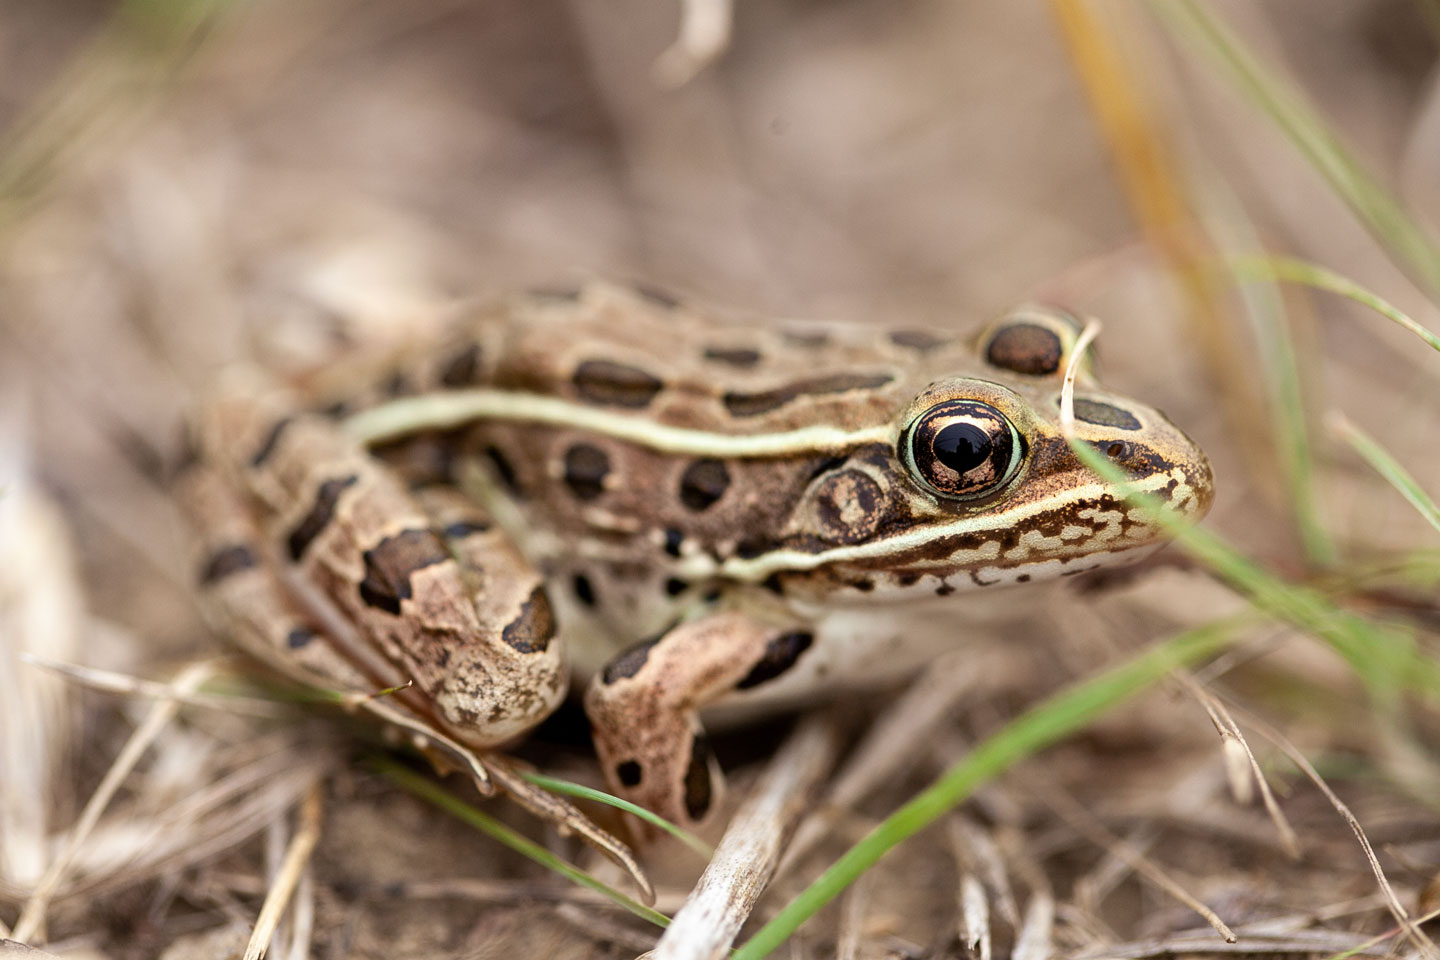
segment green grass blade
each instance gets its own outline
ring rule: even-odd
[[[1342,415],[1336,413],[1331,422],[1332,429],[1343,439],[1403,496],[1436,530],[1440,532],[1440,506],[1423,490],[1415,479],[1393,456],[1366,433]]]
[[[1066,690],[1030,710],[979,745],[927,788],[875,827],[733,954],[731,960],[761,960],[782,944],[794,932],[890,850],[964,801],[976,788],[1015,764],[1074,732],[1179,667],[1190,665],[1225,648],[1244,618],[1237,618],[1191,631],[1154,646],[1130,660]]]
[[[526,780],[553,792],[586,799],[605,804],[623,810],[640,818],[673,836],[707,861],[713,857],[715,851],[700,838],[645,808],[597,789],[580,784],[531,772],[521,772],[521,776]]]
[[[667,916],[636,901],[585,872],[562,860],[532,841],[516,833],[499,821],[446,791],[441,785],[394,761],[384,758],[375,758],[373,767],[391,781],[537,863],[569,879],[576,884],[601,894],[633,914],[662,928],[671,922]]]
[[[1242,279],[1265,278],[1297,283],[1340,295],[1368,307],[1418,337],[1436,351],[1440,351],[1440,337],[1399,309],[1368,289],[1320,265],[1291,258],[1257,256],[1234,258],[1227,263],[1234,274]]]
[[[1269,573],[1214,534],[1164,510],[1153,495],[1133,489],[1122,472],[1089,444],[1071,439],[1070,446],[1082,462],[1110,482],[1117,485],[1130,503],[1145,511],[1175,539],[1178,546],[1230,584],[1262,612],[1289,623],[1321,639],[1343,656],[1380,704],[1397,705],[1397,692],[1409,690],[1440,706],[1440,663],[1419,651],[1411,634],[1397,625],[1371,622],[1337,607],[1314,589],[1287,583]]]
[[[1283,299],[1273,277],[1256,276],[1240,286],[1240,295],[1259,349],[1258,353],[1265,372],[1263,379],[1275,442],[1286,483],[1286,497],[1306,556],[1313,567],[1332,568],[1339,561],[1339,551],[1323,520],[1315,485],[1315,466],[1301,373]]]
[[[1314,109],[1262,64],[1205,4],[1191,0],[1152,0],[1150,7],[1176,36],[1204,54],[1244,95],[1276,124],[1389,251],[1390,255],[1432,293],[1440,293],[1440,251],[1430,237],[1349,152]]]

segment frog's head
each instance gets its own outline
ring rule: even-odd
[[[891,422],[890,442],[860,445],[811,480],[774,548],[754,561],[769,568],[753,570],[794,595],[830,595],[832,599],[931,595],[982,586],[1039,581],[1138,558],[1165,536],[1153,515],[1125,501],[1117,487],[1080,462],[1061,433],[1060,398],[1064,369],[1077,338],[1078,324],[1058,311],[1031,307],[1014,312],[992,326],[978,339],[977,366],[961,375],[943,376],[920,389]],[[1074,400],[1075,433],[1171,513],[1194,522],[1206,513],[1212,498],[1212,475],[1204,453],[1157,409],[1100,389],[1087,365],[1082,365]]]

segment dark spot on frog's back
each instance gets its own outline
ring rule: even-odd
[[[931,331],[919,330],[897,330],[889,333],[889,339],[895,345],[922,352],[941,346],[947,342],[947,338],[940,334]]]
[[[723,395],[723,403],[731,415],[738,417],[756,416],[773,411],[805,396],[819,396],[843,393],[854,390],[878,389],[891,383],[894,378],[889,374],[873,374],[844,372],[803,379],[773,389],[750,393],[731,391]]]
[[[209,585],[220,581],[232,575],[257,566],[257,560],[253,552],[244,544],[232,544],[220,548],[210,555],[202,568],[199,578],[200,585]]]
[[[522,653],[544,652],[556,633],[556,622],[548,599],[542,587],[536,587],[522,604],[519,615],[502,629],[502,638],[509,646]]]
[[[682,503],[692,511],[704,511],[724,496],[731,482],[728,469],[723,461],[707,458],[692,461],[681,475],[679,492]]]
[[[475,342],[466,346],[444,362],[440,369],[440,383],[447,387],[457,388],[478,385],[481,381],[481,346]]]
[[[365,575],[358,587],[360,597],[366,605],[396,615],[401,612],[401,602],[413,596],[411,576],[422,569],[452,559],[444,543],[438,535],[427,529],[409,529],[384,539],[378,544],[362,553]]]
[[[986,359],[991,365],[1014,372],[1029,375],[1047,375],[1057,372],[1063,355],[1063,346],[1058,334],[1046,327],[1031,323],[1014,323],[997,331],[986,348]]]
[[[1141,429],[1142,425],[1138,419],[1128,411],[1108,403],[1077,397],[1074,401],[1074,413],[1078,419],[1091,424],[1132,431]]]
[[[332,520],[341,496],[345,490],[357,482],[357,475],[327,480],[320,485],[314,502],[308,512],[292,530],[286,541],[290,558],[299,561],[307,548]]]
[[[597,597],[591,580],[584,573],[576,573],[572,579],[572,589],[577,599],[584,605],[588,607],[594,607],[597,602]]]
[[[580,398],[593,403],[637,409],[647,407],[663,387],[663,381],[640,368],[607,360],[596,359],[583,361],[572,376],[572,382]]]
[[[566,449],[563,460],[563,480],[574,495],[583,502],[597,499],[605,490],[604,482],[610,471],[610,459],[603,450],[591,444],[577,443]]]
[[[739,369],[749,369],[754,367],[760,362],[761,356],[758,350],[751,348],[727,347],[712,346],[704,348],[703,355],[705,359]]]

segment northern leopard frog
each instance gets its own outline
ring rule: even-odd
[[[294,396],[253,382],[225,389],[198,419],[198,455],[181,484],[204,545],[202,587],[227,628],[251,650],[327,686],[363,691],[414,682],[395,708],[437,734],[486,751],[512,740],[553,711],[567,690],[569,657],[589,683],[586,702],[601,763],[613,789],[677,821],[700,820],[714,805],[717,772],[701,737],[696,711],[720,702],[750,704],[913,666],[893,601],[959,603],[964,592],[1048,579],[1139,556],[1159,532],[1074,457],[1058,431],[1060,380],[1079,328],[1065,312],[1032,306],[1014,311],[973,339],[931,330],[720,324],[677,304],[619,287],[593,285],[575,294],[521,296],[480,312],[448,343],[424,345],[358,394]],[[1211,502],[1211,475],[1203,454],[1157,410],[1102,390],[1084,366],[1075,407],[1081,435],[1176,512],[1198,518]]]

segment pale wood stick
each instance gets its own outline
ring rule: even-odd
[[[320,838],[323,809],[323,790],[318,780],[307,793],[301,804],[300,824],[289,845],[279,871],[263,903],[244,956],[244,960],[262,960],[277,926]]]
[[[836,721],[822,715],[803,721],[775,756],[748,798],[733,817],[708,867],[656,946],[653,960],[716,960],[724,956],[775,871],[787,836],[793,829],[814,788],[830,769],[840,747]]]

